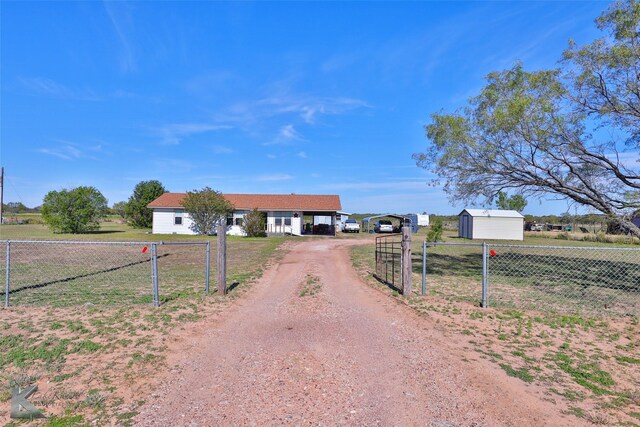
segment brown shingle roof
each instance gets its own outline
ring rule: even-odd
[[[270,210],[291,211],[295,210],[314,211],[336,211],[341,210],[341,203],[338,195],[313,195],[291,194],[222,194],[237,210],[250,210],[256,208],[260,210]],[[186,193],[165,193],[149,204],[148,208],[178,208],[182,207],[182,201],[186,197]]]

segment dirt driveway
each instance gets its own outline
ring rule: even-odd
[[[282,261],[269,269],[246,297],[200,333],[196,333],[176,352],[171,373],[151,395],[135,420],[136,425],[337,425],[504,426],[582,425],[582,420],[559,413],[554,405],[541,399],[535,387],[506,376],[499,368],[465,353],[436,327],[432,320],[420,316],[360,281],[351,265],[348,246],[364,242],[355,240],[323,239],[292,242]]]

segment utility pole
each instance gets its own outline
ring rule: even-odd
[[[3,222],[3,198],[4,178],[4,167],[1,168],[0,177],[0,224],[4,223]]]

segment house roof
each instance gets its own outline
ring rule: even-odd
[[[329,211],[333,212],[341,210],[341,203],[338,195],[314,195],[292,194],[223,194],[223,197],[233,205],[236,210],[251,210],[255,208],[262,210],[289,211],[297,210],[310,211]],[[186,197],[186,193],[165,193],[159,197],[148,205],[149,208],[181,208],[183,199]]]
[[[470,216],[475,217],[491,217],[514,218],[524,218],[524,216],[518,212],[514,210],[500,210],[478,209],[465,209],[458,215],[462,215],[462,213],[467,212]]]

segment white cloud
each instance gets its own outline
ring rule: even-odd
[[[71,99],[89,101],[97,101],[101,98],[91,90],[76,90],[62,84],[51,79],[43,77],[19,77],[18,79],[27,89],[36,94],[50,96],[67,99]]]
[[[292,176],[288,174],[280,173],[276,173],[274,174],[269,174],[261,175],[257,177],[257,181],[284,181],[293,179],[293,176]]]
[[[304,159],[307,159],[308,157],[308,156],[305,151],[301,151],[297,153],[297,157]]]
[[[388,180],[379,180],[381,181],[367,182],[342,182],[322,185],[323,188],[333,190],[358,190],[362,191],[373,190],[407,190],[411,189],[420,190],[427,190],[429,187],[426,181],[418,180],[407,180],[403,181],[395,180],[391,182]]]
[[[277,156],[273,154],[267,154],[266,158],[267,156],[267,158],[272,160],[277,158]]]
[[[120,60],[120,65],[123,71],[128,72],[135,70],[136,64],[134,55],[133,46],[127,34],[134,26],[131,14],[131,7],[123,1],[105,1],[104,6],[112,24],[117,37],[120,42],[122,49]]]
[[[220,145],[215,145],[211,147],[213,148],[212,149],[215,154],[230,154],[234,152],[234,150],[228,147]]]
[[[34,150],[38,153],[55,157],[65,160],[88,159],[96,160],[96,157],[91,154],[92,153],[102,152],[102,145],[86,146],[63,140],[55,140],[58,146],[52,147],[41,148]]]
[[[348,113],[359,108],[372,108],[364,101],[359,99],[344,97],[318,97],[284,93],[270,96],[251,101],[240,102],[230,106],[215,116],[216,121],[224,123],[237,123],[245,126],[266,120],[278,116],[284,116],[297,117],[307,124],[315,124],[319,116],[338,115]]]

